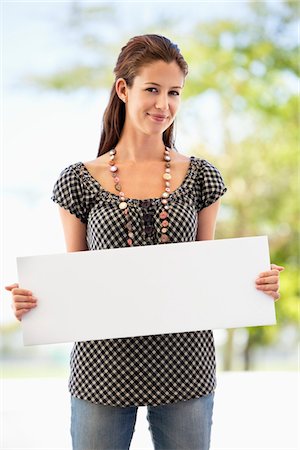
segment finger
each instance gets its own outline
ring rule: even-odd
[[[36,307],[38,305],[35,303],[31,303],[25,302],[27,303],[12,303],[11,306],[15,314],[17,314],[21,311],[24,310],[28,311]]]
[[[273,269],[268,271],[262,272],[260,273],[258,277],[258,278],[265,277],[273,276],[277,276],[279,275],[279,271],[277,269]]]
[[[14,283],[14,284],[6,286],[5,287],[6,290],[10,291],[14,288],[18,288],[20,286],[16,283]]]
[[[18,311],[22,310],[23,309],[31,309],[36,307],[37,305],[36,303],[22,302],[18,303],[16,303],[15,306],[15,310]]]
[[[258,285],[257,284],[256,289],[261,290],[267,292],[265,291],[270,291],[275,292],[273,291],[278,291],[279,287],[279,284],[277,283],[273,283],[275,284],[270,284]]]
[[[37,298],[33,296],[29,296],[17,295],[18,296],[14,296],[14,302],[18,303],[19,302],[30,302],[35,303],[37,302]]]
[[[17,295],[24,295],[31,296],[32,294],[33,293],[29,290],[18,288],[13,288],[12,291],[11,291],[14,296]]]
[[[280,271],[281,271],[285,270],[285,267],[276,265],[277,264],[271,264],[271,269],[276,269]]]
[[[256,283],[260,285],[263,284],[267,284],[278,283],[279,281],[279,280],[278,276],[272,276],[268,277],[261,277],[257,279],[256,278]]]

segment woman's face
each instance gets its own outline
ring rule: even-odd
[[[156,61],[142,68],[139,74],[135,77],[132,88],[126,87],[121,98],[126,97],[126,122],[136,128],[147,134],[162,134],[173,122],[180,105],[182,88],[184,84],[184,75],[176,62],[167,63],[163,61]],[[155,116],[162,116],[160,118]]]

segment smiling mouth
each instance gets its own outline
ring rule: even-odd
[[[152,119],[158,122],[162,122],[166,119],[167,119],[168,116],[150,115],[152,114],[147,113]]]

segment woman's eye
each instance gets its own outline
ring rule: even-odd
[[[170,91],[174,96],[179,95],[179,92],[175,91]],[[156,88],[152,87],[152,88],[148,88],[145,90],[150,91],[152,92],[153,89],[156,90],[158,90]]]

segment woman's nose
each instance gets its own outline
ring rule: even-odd
[[[157,98],[155,107],[162,110],[168,110],[169,107],[168,98],[166,95],[161,95]]]

